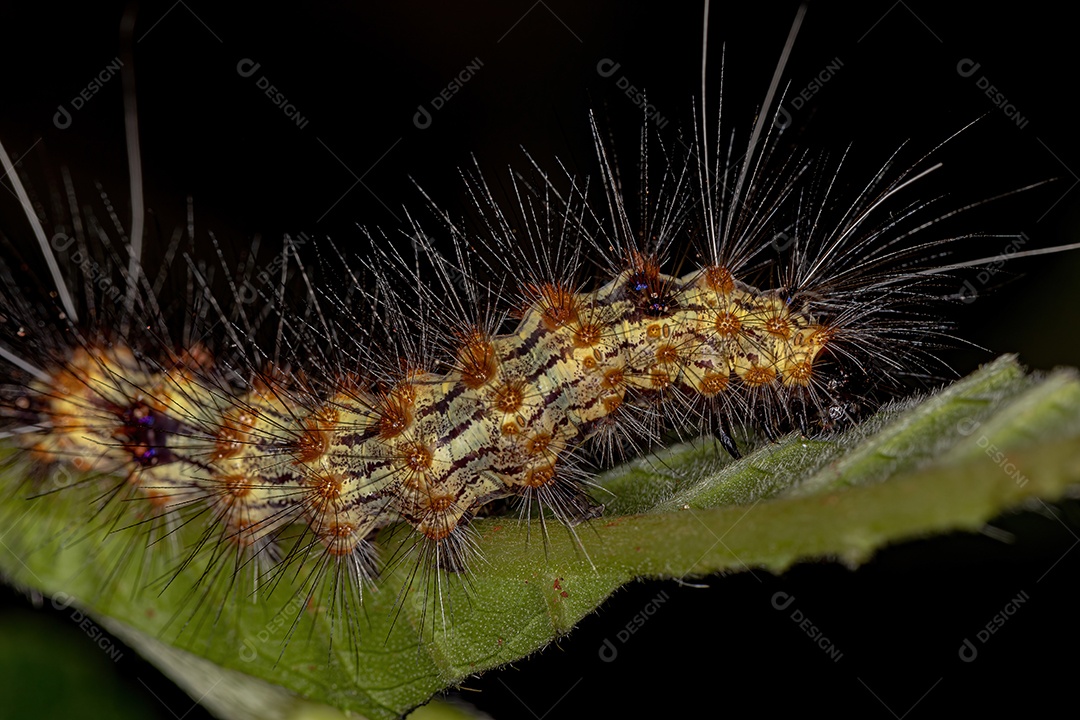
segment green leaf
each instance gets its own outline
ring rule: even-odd
[[[709,439],[678,445],[598,476],[607,510],[602,518],[573,530],[504,518],[486,518],[473,523],[482,557],[467,574],[414,580],[408,593],[398,597],[411,567],[400,566],[364,597],[363,610],[343,622],[320,593],[310,600],[303,588],[308,575],[294,564],[254,595],[248,567],[236,574],[227,561],[205,576],[209,552],[176,570],[200,537],[198,518],[147,550],[145,525],[129,529],[135,508],[86,519],[98,489],[80,486],[27,501],[25,491],[6,493],[0,508],[5,531],[0,546],[0,567],[11,581],[82,609],[175,676],[196,697],[210,690],[207,702],[225,717],[295,717],[324,712],[312,702],[377,718],[397,717],[468,676],[530,655],[567,632],[622,585],[636,578],[684,578],[757,567],[779,573],[796,562],[826,557],[857,565],[886,544],[957,530],[977,530],[1000,513],[1035,499],[1055,500],[1080,479],[1080,381],[1071,369],[1036,378],[1025,374],[1012,357],[1005,357],[923,401],[891,405],[845,434],[811,439],[794,436],[761,446],[739,461],[728,461]],[[6,482],[15,487],[17,464]]]

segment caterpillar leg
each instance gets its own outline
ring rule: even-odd
[[[715,413],[710,416],[710,432],[714,438],[730,456],[732,460],[739,460],[742,456],[735,441],[729,418],[726,413]]]

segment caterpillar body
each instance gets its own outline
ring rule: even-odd
[[[244,287],[212,290],[206,264],[191,263],[180,301],[145,291],[154,281],[149,264],[131,274],[122,239],[96,253],[116,305],[105,308],[101,287],[70,308],[5,291],[8,351],[29,366],[12,370],[20,390],[8,399],[14,428],[30,423],[46,432],[19,434],[15,440],[41,468],[63,463],[102,481],[98,524],[106,527],[137,506],[136,527],[154,540],[146,552],[163,552],[175,526],[193,521],[207,524],[203,544],[172,559],[210,553],[226,576],[250,572],[260,589],[296,567],[311,575],[311,592],[330,575],[343,618],[362,612],[362,593],[377,585],[385,562],[413,562],[427,574],[463,572],[476,557],[467,521],[510,496],[530,518],[552,514],[570,528],[600,513],[588,492],[583,441],[623,433],[655,443],[660,427],[675,425],[715,431],[733,448],[728,422],[751,422],[771,433],[795,429],[813,434],[846,413],[853,397],[870,404],[862,384],[892,390],[894,376],[923,372],[931,345],[915,336],[947,332],[938,319],[899,312],[947,292],[929,270],[950,262],[924,255],[945,246],[910,246],[894,255],[886,239],[939,217],[918,202],[903,207],[901,219],[873,217],[864,224],[813,225],[754,225],[757,215],[796,205],[795,182],[811,182],[793,166],[747,165],[792,176],[771,183],[749,171],[747,195],[736,196],[694,158],[719,137],[689,132],[689,158],[640,199],[625,191],[601,141],[601,176],[608,212],[572,177],[567,191],[542,174],[537,187],[513,186],[522,208],[515,235],[562,245],[560,250],[523,251],[510,229],[515,223],[483,181],[473,178],[469,191],[482,216],[478,232],[440,212],[443,229],[458,239],[446,264],[416,222],[402,241],[420,249],[420,261],[373,238],[373,258],[362,269],[374,284],[344,273],[334,290],[299,291],[300,305],[285,300],[285,287],[240,274],[269,309],[259,317],[243,308]],[[289,245],[271,270],[294,283],[335,277],[326,269],[347,254],[325,243],[321,267],[310,271]],[[848,205],[859,217],[926,168],[913,164],[906,173],[890,172]],[[777,231],[793,229],[797,241],[781,250],[786,270],[759,268]],[[711,212],[739,215],[738,204],[754,201],[733,232],[702,219],[696,201]],[[165,306],[171,299],[197,321],[175,334]],[[599,282],[590,278],[580,257],[593,250],[606,256]],[[422,281],[415,263],[427,263],[434,280],[411,296],[407,285]],[[507,290],[496,277],[504,259],[518,273]],[[24,330],[45,314],[52,327],[28,338]],[[59,315],[93,316],[93,326],[70,323]],[[866,250],[885,236],[878,250],[845,259],[845,249]],[[828,253],[818,249],[847,231],[853,233]],[[884,287],[880,267],[899,279]],[[15,240],[17,252],[29,257],[32,247]],[[217,323],[206,345],[196,340]],[[687,263],[683,248],[696,243]]]
[[[33,460],[46,464],[64,460],[81,470],[123,475],[165,513],[208,497],[228,536],[244,546],[257,546],[302,517],[330,555],[350,557],[357,568],[366,565],[368,536],[380,528],[403,520],[436,545],[435,554],[463,561],[453,543],[464,520],[494,498],[535,494],[570,522],[580,513],[562,503],[555,489],[564,475],[558,456],[588,437],[619,408],[644,393],[685,392],[723,400],[739,410],[751,405],[755,392],[811,392],[820,382],[813,364],[837,330],[791,310],[784,298],[739,284],[723,266],[677,278],[664,276],[650,257],[594,293],[582,294],[551,284],[536,288],[537,304],[527,310],[515,333],[492,337],[473,331],[456,350],[458,369],[444,376],[411,371],[381,392],[349,388],[349,378],[331,379],[342,390],[306,414],[289,401],[297,389],[268,380],[229,400],[219,385],[191,372],[209,360],[186,360],[162,373],[145,366],[124,346],[81,348],[59,368],[32,384],[21,405],[37,405],[49,432],[44,438],[24,434]]]

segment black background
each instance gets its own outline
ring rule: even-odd
[[[672,135],[691,121],[691,101],[700,96],[701,12],[697,5],[597,3],[400,3],[388,8],[329,2],[281,13],[250,2],[222,7],[195,1],[141,5],[134,35],[141,140],[152,235],[166,236],[182,216],[185,196],[194,196],[197,227],[212,230],[226,246],[303,231],[363,247],[357,224],[395,231],[407,208],[423,208],[413,179],[446,208],[464,206],[457,172],[474,157],[494,178],[509,164],[524,167],[523,146],[548,168],[559,158],[575,171],[595,172],[587,115],[590,108],[612,132],[632,175],[641,113],[614,83],[623,74],[649,94]],[[1017,533],[1012,545],[984,536],[946,537],[889,549],[857,572],[827,564],[799,567],[777,579],[762,573],[710,579],[706,590],[643,582],[619,592],[572,634],[536,657],[468,682],[463,697],[497,717],[583,714],[598,706],[615,713],[804,712],[808,709],[876,717],[988,711],[1050,709],[1067,697],[1077,633],[1072,613],[1076,505],[1064,504],[1064,523],[1038,514],[998,522]],[[1077,241],[1079,189],[1070,191],[1080,159],[1073,107],[1076,65],[1072,22],[1048,3],[1029,2],[992,13],[977,3],[812,5],[787,71],[793,90],[801,89],[833,58],[844,67],[794,118],[789,141],[836,154],[853,141],[852,177],[864,177],[902,142],[927,150],[975,118],[986,116],[958,141],[929,189],[947,191],[957,204],[1053,177],[1057,183],[981,209],[969,218],[972,229],[1028,233],[1032,248]],[[110,81],[60,130],[51,118],[119,53],[121,5],[68,8],[39,4],[0,9],[1,140],[16,158],[42,139],[23,164],[67,164],[77,177],[102,182],[126,218],[126,171],[120,78]],[[1080,253],[1016,263],[1017,278],[994,278],[995,293],[947,311],[958,325],[957,335],[981,346],[948,355],[958,373],[1009,350],[1036,368],[1080,364],[1076,280],[1080,275]],[[791,3],[743,4],[712,8],[708,103],[719,99],[721,47],[725,42],[724,102],[728,120],[747,128],[768,84],[797,6]],[[1032,600],[966,665],[957,649],[1021,590]],[[616,662],[602,663],[597,650],[662,590],[672,598],[620,651]],[[782,589],[844,653],[835,664],[769,599]],[[412,117],[476,57],[484,66],[421,131]],[[309,121],[300,130],[254,86],[258,75],[266,75]],[[974,84],[985,74],[1029,121],[1019,130]],[[262,64],[256,77],[242,78],[235,69],[243,57]],[[976,76],[962,78],[955,69],[963,57],[982,63]],[[182,693],[160,690],[178,716],[188,707]],[[596,64],[607,57],[621,64],[616,77],[600,77]],[[132,661],[122,668],[148,682],[153,671]],[[22,612],[23,601],[8,592],[4,612]]]

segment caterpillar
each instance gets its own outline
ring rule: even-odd
[[[439,124],[446,118],[448,123],[455,122],[450,118],[454,118],[449,113],[455,109],[455,104],[463,100],[467,100],[468,96],[464,94],[464,90],[454,96],[455,99],[448,105],[445,108],[447,114],[434,114],[432,126],[423,132],[433,131],[437,132],[443,125]],[[405,117],[409,122],[413,117],[413,113],[415,109],[415,105],[427,101],[427,105],[431,105],[429,96],[432,96],[432,92],[428,91],[428,92],[419,93],[413,97],[418,97],[421,99],[416,100],[416,104],[412,104],[406,106],[407,112]],[[362,205],[366,204],[374,208],[373,213],[383,213],[387,211],[381,207],[382,203],[381,200],[366,197],[365,198],[356,202]],[[637,123],[640,119],[637,113],[638,108],[635,107],[632,99],[621,92],[611,100],[619,99],[628,105],[634,115],[634,122]],[[269,107],[265,113],[258,117],[270,117],[270,112],[281,109],[278,106],[274,105],[272,100],[264,95],[255,94],[259,99],[269,106]],[[672,101],[672,104],[668,107],[679,107],[679,104],[685,103],[685,97],[689,97],[693,93],[685,93],[682,97]],[[623,77],[621,73],[617,75],[619,76],[612,80],[609,80],[615,88],[616,92],[620,90],[618,86],[619,79]],[[581,157],[590,157],[592,150],[588,148],[586,148],[578,153]],[[323,203],[324,207],[330,205],[336,197],[336,194],[332,194],[327,198],[327,202]],[[266,68],[266,73],[268,78],[273,78],[268,65],[265,61],[262,63],[262,67]],[[626,65],[626,61],[621,64],[626,70],[626,77],[630,77],[630,69]],[[274,79],[274,83],[281,83],[282,87],[289,86],[287,82]],[[485,57],[484,62],[484,68],[491,68],[491,63]],[[345,187],[340,188],[343,190],[348,184],[352,180],[346,175],[341,178],[346,180]],[[252,60],[257,53],[246,53],[241,57],[236,58],[241,59],[248,57],[248,55],[252,55]],[[558,25],[553,21],[548,21],[552,24],[550,29],[558,30]],[[441,88],[446,86],[444,85],[441,80],[435,83],[435,87]],[[302,95],[297,95],[295,102],[296,107],[301,107],[299,103],[299,98],[302,98]],[[643,264],[642,269],[643,272],[648,271],[650,274],[651,272],[647,264]],[[431,183],[426,179],[421,183],[425,187],[430,187]],[[420,130],[414,126],[410,132],[415,132],[419,137]],[[606,53],[605,55],[598,57],[591,57],[592,60],[596,60],[603,59],[607,57]],[[558,302],[552,303],[549,298],[548,300],[552,307],[557,308],[559,307]],[[119,355],[115,357],[117,362],[124,362],[124,358]],[[483,69],[477,77],[477,81],[483,80]],[[462,59],[472,59],[481,55],[473,54],[468,57]],[[356,196],[351,193],[348,197],[350,201],[354,201]],[[192,26],[185,29],[185,31],[190,31],[193,29],[197,29],[192,22]],[[587,66],[594,72],[593,68],[595,68],[596,63],[592,63]],[[446,73],[446,77],[454,77],[454,72]],[[482,358],[486,355],[486,351],[482,351],[480,354]],[[390,136],[388,144],[389,146],[393,140],[393,137]],[[98,98],[95,102],[105,99],[105,96]],[[334,161],[327,161],[327,164],[333,164]],[[47,117],[51,118],[53,113],[49,113]],[[321,206],[320,213],[325,208]],[[361,215],[358,211],[355,215],[359,216]],[[360,186],[357,186],[356,190],[360,190]],[[423,140],[418,140],[422,145]],[[281,203],[272,203],[271,204],[277,205]],[[465,86],[465,90],[467,90],[469,86]],[[314,122],[314,116],[312,116],[312,122]],[[279,118],[273,118],[276,120],[282,120]],[[310,221],[310,214],[307,221]],[[541,293],[541,300],[544,299]],[[658,279],[662,275],[658,274]],[[358,174],[363,171],[357,171]],[[158,29],[164,29],[164,25],[163,27]],[[54,108],[50,108],[50,110],[54,110]],[[303,130],[307,130],[307,128],[303,128]],[[539,12],[539,8],[536,12]],[[206,42],[212,42],[211,40]],[[633,82],[637,82],[635,79]],[[292,94],[291,92],[286,94]],[[442,110],[437,112],[443,112]],[[83,117],[89,117],[88,115]],[[312,128],[315,125],[311,125]],[[464,164],[463,162],[458,164]],[[670,284],[669,282],[664,284]],[[199,357],[196,354],[195,357]],[[596,73],[598,78],[598,73]],[[572,42],[571,38],[570,42]]]

